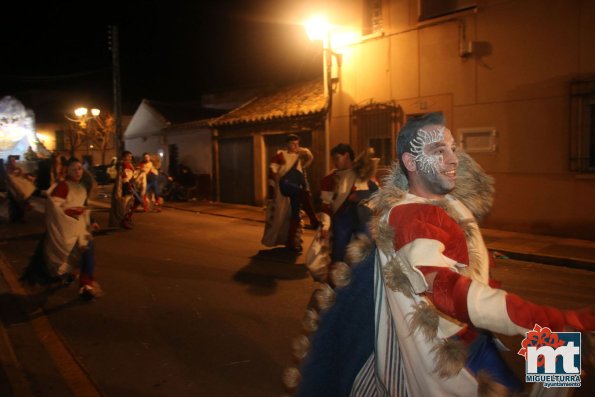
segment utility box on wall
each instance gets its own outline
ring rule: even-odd
[[[464,151],[470,153],[495,152],[497,148],[496,136],[497,137],[496,129],[492,127],[479,127],[477,128],[461,128],[457,130],[459,139],[459,145]]]

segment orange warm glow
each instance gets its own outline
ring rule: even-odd
[[[320,15],[312,16],[308,21],[305,22],[305,28],[309,39],[314,41],[321,40],[325,40],[329,30],[329,26],[328,22],[324,16]]]

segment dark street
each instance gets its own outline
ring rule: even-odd
[[[170,210],[160,214],[136,214],[136,230],[108,232],[97,237],[97,277],[106,292],[103,298],[88,304],[80,302],[74,285],[47,294],[37,287],[35,296],[19,299],[32,310],[34,300],[41,304],[52,325],[76,358],[88,372],[100,391],[107,396],[198,396],[271,396],[282,394],[281,371],[290,361],[290,339],[299,332],[299,323],[313,286],[302,265],[293,265],[293,258],[260,253],[259,235],[263,226],[258,223]],[[42,228],[19,224],[23,233],[20,237],[4,241],[1,248],[15,273],[19,273],[33,249]],[[43,396],[64,396],[63,390],[52,390],[53,379],[37,378],[37,374],[29,374]],[[9,334],[20,332],[22,318],[17,317],[7,325]],[[35,359],[15,345],[17,355],[24,365]],[[99,215],[100,223],[105,224],[105,212]],[[11,235],[17,231],[12,225]],[[7,226],[2,224],[5,236]]]
[[[284,393],[280,378],[284,367],[291,363],[290,343],[299,332],[301,318],[315,284],[306,273],[302,258],[292,258],[279,249],[265,250],[259,243],[263,223],[172,209],[165,209],[163,213],[135,214],[135,230],[104,230],[96,236],[97,258],[97,277],[105,292],[105,297],[90,303],[80,301],[74,285],[49,291],[39,287],[31,288],[27,297],[6,293],[2,294],[1,305],[6,331],[33,395],[50,396],[88,395],[74,392],[78,378],[61,370],[52,360],[62,361],[64,354],[44,341],[44,333],[54,333],[101,396],[278,396]],[[494,276],[503,282],[504,288],[537,302],[567,308],[590,306],[595,300],[595,273],[585,270],[500,259],[494,270]],[[30,213],[27,225],[1,225],[2,239],[0,247],[9,265],[9,271],[19,275],[42,232],[40,213]],[[503,338],[512,351],[507,353],[508,362],[522,375],[524,361],[516,353],[521,338]],[[107,213],[103,209],[97,216],[102,225],[106,225]],[[590,395],[587,383],[577,395]],[[40,326],[37,322],[47,317],[51,326]],[[306,243],[312,238],[312,232],[306,232]]]

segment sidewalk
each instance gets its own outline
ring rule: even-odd
[[[488,249],[496,251],[503,256],[508,258],[591,270],[595,270],[595,241],[564,238],[482,228],[482,233]],[[190,202],[168,202],[163,207],[193,212],[240,219],[264,223],[264,208],[237,204],[231,204],[215,202],[192,201]]]

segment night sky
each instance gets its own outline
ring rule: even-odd
[[[6,13],[0,26],[0,38],[3,54],[0,64],[0,96],[9,95],[15,96],[36,112],[38,119],[51,118],[60,110],[82,104],[112,109],[112,60],[108,45],[108,25],[116,23],[119,27],[123,108],[124,114],[131,114],[143,98],[176,102],[197,100],[201,94],[236,89],[288,84],[322,75],[321,43],[310,42],[298,22],[305,17],[304,5],[315,1],[279,0],[186,0],[149,0],[145,1],[97,2],[78,2],[64,1],[53,4],[15,3],[15,9],[9,19]]]

